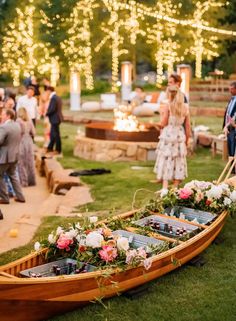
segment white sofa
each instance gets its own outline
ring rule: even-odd
[[[118,104],[116,100],[116,94],[110,93],[106,93],[108,94],[101,94],[100,99],[101,97],[101,109],[104,110],[113,110],[113,109],[118,107]]]
[[[106,93],[108,94],[101,94],[100,98],[100,102],[96,101],[84,102],[81,107],[82,110],[88,112],[94,112],[104,110],[113,110],[113,109],[118,107],[118,104],[116,100],[116,94],[110,93]]]
[[[160,108],[160,103],[166,99],[166,93],[162,91],[161,93],[157,95],[156,93],[149,95],[147,95],[145,99],[147,101],[142,104],[134,108],[132,112],[135,116],[153,116],[155,112],[156,113],[159,112]]]

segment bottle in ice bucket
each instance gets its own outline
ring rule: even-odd
[[[164,231],[167,232],[168,232],[168,224],[166,222],[164,225]]]
[[[67,268],[68,274],[71,274],[73,270],[73,263],[72,262],[68,262],[67,267],[68,265],[68,270]]]
[[[61,273],[61,269],[62,268],[58,267],[56,269],[56,276],[60,275]]]
[[[58,265],[53,265],[52,268],[53,273],[56,274],[56,270],[58,267]]]
[[[72,273],[77,273],[75,272],[77,268],[77,263],[72,263]]]
[[[187,235],[187,231],[185,227],[183,229],[183,236]]]

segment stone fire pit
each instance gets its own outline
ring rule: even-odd
[[[86,125],[85,130],[85,136],[79,135],[76,138],[76,145],[74,149],[74,155],[88,160],[105,161],[131,161],[136,160],[143,161],[155,159],[155,151],[159,135],[159,131],[154,128],[149,129],[143,128],[142,130],[129,132],[113,130],[114,122],[103,122],[101,123],[91,123]]]

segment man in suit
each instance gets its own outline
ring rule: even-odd
[[[7,174],[11,182],[16,195],[14,199],[18,202],[25,202],[25,198],[22,192],[21,186],[18,178],[16,172],[16,167],[18,159],[19,148],[21,137],[21,132],[20,125],[14,121],[15,115],[15,111],[8,109],[3,109],[2,114],[2,125],[0,125],[0,204],[9,204],[9,197],[4,179],[4,173]]]
[[[48,116],[51,125],[50,134],[50,141],[47,150],[49,153],[56,154],[60,154],[61,152],[61,143],[60,130],[59,126],[63,119],[62,110],[62,101],[60,97],[56,95],[56,93],[54,89],[54,87],[48,86],[47,89],[50,95],[49,98],[50,99],[48,109],[46,116]],[[55,144],[56,145],[56,149],[54,152],[53,150]]]
[[[223,126],[223,130],[225,134],[227,137],[228,148],[228,152],[229,156],[233,156],[235,155],[236,141],[236,94],[236,81],[235,81],[230,84],[230,85],[229,89],[232,96],[229,102],[225,112]]]

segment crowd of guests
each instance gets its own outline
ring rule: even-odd
[[[48,79],[43,79],[44,90],[40,94],[40,88],[35,77],[31,77],[25,81],[26,89],[26,94],[16,99],[16,95],[0,87],[0,204],[10,204],[10,197],[14,197],[15,201],[20,202],[25,202],[25,198],[22,191],[22,187],[32,186],[36,185],[34,157],[34,139],[36,132],[36,127],[37,119],[42,118],[44,119],[45,154],[50,155],[61,154],[61,142],[59,126],[62,120],[62,102],[51,85]]]

